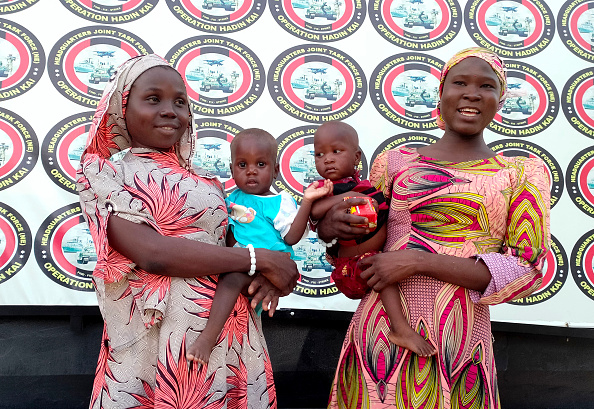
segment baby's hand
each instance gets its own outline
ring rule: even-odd
[[[328,179],[324,180],[319,180],[315,181],[308,187],[306,189],[304,193],[304,200],[314,201],[330,194],[333,188],[333,184],[331,180]]]

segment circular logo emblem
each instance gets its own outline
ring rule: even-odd
[[[27,29],[9,20],[0,19],[0,101],[8,100],[23,94],[36,85],[44,72],[45,60],[45,54],[41,45],[37,38]]]
[[[294,294],[307,297],[320,298],[331,296],[339,293],[331,277],[333,266],[329,264],[325,257],[326,249],[318,241],[317,234],[310,232],[307,238],[293,246],[294,255],[294,259],[301,274],[293,293]]]
[[[0,191],[9,187],[21,181],[32,170],[36,163],[39,153],[38,139],[32,127],[22,118],[11,111],[0,108]]]
[[[594,147],[588,147],[577,154],[571,161],[566,173],[566,182],[569,194],[576,206],[586,214],[594,218]]]
[[[78,114],[67,117],[55,125],[46,136],[42,144],[41,151],[41,157],[44,169],[52,181],[61,188],[71,193],[76,194],[76,170],[79,165],[81,156],[84,150],[89,129],[93,120],[94,111]]]
[[[4,1],[5,5],[0,5],[0,14],[8,14],[20,11],[25,9],[37,3],[40,0],[14,0],[10,2]],[[11,4],[5,4],[9,2]]]
[[[594,1],[590,0],[569,0],[561,7],[558,18],[558,31],[561,38],[566,47],[575,55],[589,62],[594,62]]]
[[[339,50],[331,47],[320,45],[304,45],[291,48],[277,57],[272,64],[268,80],[268,85],[271,95],[278,107],[286,113],[296,118],[307,122],[316,123],[345,119],[355,113],[361,106],[366,96],[366,79],[362,69],[351,57]]]
[[[564,98],[562,104],[565,116],[574,129],[586,136],[594,139],[594,70],[587,68],[576,73],[568,80],[563,89]]]
[[[584,294],[591,299],[594,300],[594,230],[591,230],[583,235],[577,242],[574,247],[571,254],[571,269],[573,277],[577,285]]]
[[[32,245],[32,237],[31,232],[25,220],[19,213],[9,206],[4,203],[0,202],[0,285],[18,273],[26,263],[30,254]]]
[[[97,259],[96,253],[88,227],[82,215],[79,203],[72,203],[57,210],[48,216],[42,223],[35,237],[35,256],[38,264],[43,273],[53,281],[64,287],[75,290],[89,292],[93,291],[92,275]]]
[[[325,1],[321,0],[271,0],[270,9],[277,23],[286,31],[293,35],[302,39],[314,42],[327,42],[334,41],[348,37],[356,31],[364,21],[366,12],[366,4],[364,0]]]
[[[265,81],[264,67],[253,51],[242,44],[227,38],[215,36],[202,36],[191,38],[183,41],[174,46],[167,54],[165,58],[175,67],[186,80],[188,95],[192,99],[195,112],[200,115],[220,117],[241,112],[252,106],[259,98],[263,92]]]
[[[139,55],[153,52],[146,43],[135,35],[124,30],[106,26],[93,26],[78,29],[63,36],[52,48],[48,62],[48,73],[55,88],[68,99],[86,107],[96,108],[101,97],[106,84],[115,72],[117,67],[130,58]]]
[[[495,116],[493,121],[488,125],[489,129],[502,135],[520,137],[533,135],[546,129],[555,120],[559,107],[559,98],[558,93],[552,81],[545,74],[535,67],[522,62],[512,61],[506,61],[508,84],[508,95],[503,107]]]
[[[396,54],[384,60],[373,71],[370,83],[370,94],[374,105],[380,114],[391,122],[407,129],[420,130],[430,130],[438,128],[436,122],[439,84],[439,80],[444,62],[438,59],[424,54],[414,53]]]
[[[230,144],[232,139],[244,129],[230,122],[218,119],[207,118],[195,120],[197,131],[197,146],[193,160],[193,164],[210,172],[216,175],[223,184],[226,192],[229,193],[236,188],[235,183],[231,176],[230,166],[231,162]]]
[[[125,23],[137,20],[145,15],[152,10],[158,2],[158,0],[96,0],[92,1],[86,0],[60,0],[63,5],[70,11],[78,16],[96,23],[113,24]]]
[[[517,139],[511,139],[509,140],[501,140],[493,142],[488,145],[490,149],[499,154],[504,156],[511,157],[521,156],[531,158],[539,158],[543,160],[546,165],[547,173],[551,188],[551,202],[550,204],[551,208],[555,206],[562,194],[564,189],[562,169],[557,161],[550,153],[540,146],[525,140]]]
[[[544,1],[538,0],[469,0],[465,7],[466,27],[473,41],[479,46],[490,49],[502,57],[513,58],[522,58],[529,57],[538,53],[548,46],[552,39],[555,31],[554,18],[550,9]]]
[[[450,43],[459,32],[462,24],[462,12],[457,0],[369,0],[369,13],[372,23],[376,30],[383,38],[400,47],[411,50],[424,51],[435,49]]]
[[[304,190],[315,180],[321,179],[315,167],[315,161],[313,141],[313,136],[318,127],[314,125],[294,128],[284,133],[277,139],[278,151],[278,161],[280,169],[279,176],[274,182],[274,186],[277,191],[285,190],[293,196],[299,204],[301,201]],[[361,179],[366,179],[368,170],[367,161],[362,151],[359,169]]]
[[[239,31],[252,25],[259,19],[266,7],[266,0],[167,0],[167,4],[174,16],[187,25],[191,27],[205,32],[214,33],[229,33]]]
[[[545,301],[556,295],[563,286],[567,277],[567,271],[568,261],[566,253],[564,249],[556,238],[553,236],[551,237],[550,250],[546,256],[542,271],[542,282],[539,288],[530,295],[510,302],[510,304],[519,305],[534,305]]]
[[[439,138],[429,134],[413,132],[407,133],[400,133],[384,140],[375,150],[371,159],[371,165],[373,163],[379,154],[389,150],[405,147],[410,148],[417,148],[428,145],[437,141]]]

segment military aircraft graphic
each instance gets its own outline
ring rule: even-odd
[[[310,71],[314,74],[326,74],[327,68],[309,68]]]
[[[518,83],[509,83],[508,86],[509,89],[520,89],[522,84]]]
[[[425,80],[426,76],[413,76],[411,75],[407,77],[414,82],[425,82]]]
[[[210,66],[222,66],[223,64],[223,59],[218,60],[214,60],[208,59],[204,62]]]
[[[504,6],[502,8],[504,12],[512,12],[512,13],[517,11],[517,6],[508,7]]]
[[[208,144],[204,143],[200,145],[202,146],[207,150],[220,150],[221,148],[221,144],[217,144],[213,143],[214,144]]]
[[[100,57],[114,57],[114,55],[115,51],[94,51],[94,53],[98,55]]]
[[[408,1],[412,4],[423,4],[423,0],[410,0]]]

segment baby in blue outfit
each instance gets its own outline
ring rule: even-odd
[[[231,142],[231,166],[232,176],[238,188],[226,200],[229,216],[229,229],[227,233],[227,247],[237,245],[250,248],[250,252],[257,260],[255,247],[288,252],[293,256],[292,245],[296,244],[305,234],[312,204],[316,200],[325,196],[332,192],[332,183],[328,179],[324,184],[316,182],[306,189],[300,207],[290,194],[284,191],[279,194],[273,193],[270,188],[279,171],[277,160],[277,144],[272,135],[261,129],[254,128],[240,131]],[[245,292],[254,277],[255,264],[248,273],[229,273],[220,275],[207,324],[195,343],[189,347],[186,353],[187,359],[206,364],[219,335],[241,292]],[[272,316],[278,302],[278,292],[273,292],[269,299],[264,300],[263,307]]]

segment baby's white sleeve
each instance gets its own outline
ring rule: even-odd
[[[280,234],[283,239],[289,231],[298,211],[298,205],[295,200],[288,192],[283,191],[280,193],[281,199],[278,213],[274,219],[274,227]],[[306,237],[309,231],[307,227],[302,238]]]

